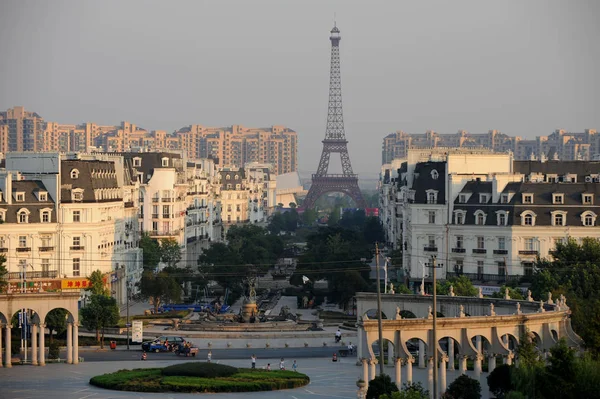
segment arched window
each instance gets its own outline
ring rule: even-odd
[[[432,179],[437,180],[439,176],[439,174],[437,170],[433,169],[431,172],[431,177]]]
[[[79,173],[78,169],[73,169],[70,171],[70,175],[71,179],[78,179],[79,175]]]
[[[552,212],[551,213],[551,221],[553,226],[565,226],[566,224],[567,211],[554,211]]]
[[[478,225],[485,225],[486,221],[486,216],[487,216],[482,210],[478,210],[474,212],[475,220],[475,224]]]
[[[29,214],[30,212],[26,209],[22,209],[18,211],[17,215],[17,219],[18,223],[28,223],[29,221]]]
[[[464,210],[456,210],[455,212],[454,210],[455,224],[460,225],[465,223],[466,215],[466,211]]]
[[[508,212],[503,210],[502,211],[498,211],[496,212],[497,218],[497,225],[500,226],[504,226],[508,224]]]
[[[226,175],[226,179],[229,180],[231,179],[231,175],[227,174],[229,175]]]
[[[590,211],[586,211],[581,214],[581,219],[583,226],[589,227],[590,226],[595,226],[595,224],[597,216],[594,212]]]
[[[524,226],[535,226],[536,216],[537,216],[534,212],[530,211],[524,211],[521,215],[521,224]]]

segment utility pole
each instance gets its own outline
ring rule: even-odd
[[[438,377],[438,367],[437,334],[437,296],[436,277],[437,261],[436,256],[432,255],[430,265],[428,265],[432,268],[433,290],[433,308],[432,312],[433,318],[433,332],[432,330],[433,340],[433,398],[438,399],[438,387],[437,383]],[[438,266],[442,268],[443,265]]]
[[[130,282],[128,279],[126,282],[126,297],[127,295],[126,302],[126,317],[127,337],[127,349],[129,352],[130,348],[130,325],[129,314],[129,310],[130,302],[129,304],[130,296]]]
[[[379,262],[379,253],[378,244],[375,242],[376,267],[377,293],[377,306],[378,328],[378,337],[380,357],[379,362],[380,370],[380,374],[383,375],[384,373],[384,350],[383,346],[382,325],[381,297],[380,279]]]

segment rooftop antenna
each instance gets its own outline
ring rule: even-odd
[[[336,14],[334,11],[334,27],[336,27]]]

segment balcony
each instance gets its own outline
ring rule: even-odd
[[[518,275],[493,274],[475,273],[448,272],[446,272],[446,278],[448,279],[454,277],[465,276],[471,280],[471,281],[484,282],[502,283],[515,281],[516,283],[520,280],[522,276]]]
[[[159,202],[159,198],[152,198],[152,202],[154,203],[158,203]]]
[[[162,214],[162,216],[165,220],[166,219],[172,218],[172,215],[168,214]]]
[[[38,248],[39,250],[39,252],[50,252],[54,250],[54,246],[43,246]]]
[[[78,245],[80,246],[70,246],[70,250],[73,251],[80,251],[84,250],[84,248],[86,247]]]
[[[472,252],[474,254],[486,254],[487,252],[487,250],[486,249],[476,248],[477,249],[473,249]]]
[[[31,247],[17,247],[16,250],[16,252],[31,252]]]
[[[127,203],[126,201],[124,205],[125,207],[126,208],[130,208],[134,207],[134,202],[132,201],[127,201]]]
[[[161,201],[164,202],[174,202],[174,198],[162,198]]]
[[[493,254],[496,255],[504,255],[508,254],[508,250],[502,249],[495,249],[497,250],[493,250]]]
[[[4,253],[8,252],[8,248],[4,247],[3,247],[1,248],[0,249],[0,253]]]
[[[455,253],[464,253],[466,252],[465,248],[461,248],[455,247],[457,248],[452,248],[452,252]]]
[[[29,279],[44,278],[53,279],[58,277],[58,271],[54,270],[52,271],[27,271],[26,276],[29,281]],[[21,280],[22,278],[21,272],[11,272],[7,274],[9,280]]]
[[[152,217],[153,219],[157,219],[159,218],[159,214],[157,213],[153,214],[152,213]]]
[[[437,252],[438,250],[438,248],[434,246],[425,246],[424,249],[425,252]]]
[[[519,255],[537,256],[539,253],[539,251],[537,250],[519,250]]]

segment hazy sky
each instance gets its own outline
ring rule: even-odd
[[[346,131],[354,170],[369,178],[377,174],[380,168],[382,137],[397,130],[421,133],[428,129],[451,134],[462,128],[475,133],[497,128],[507,134],[528,137],[546,135],[559,128],[575,131],[600,127],[600,22],[600,1],[560,1],[306,1],[15,1],[0,0],[0,110],[20,104],[41,114],[47,120],[62,123],[94,122],[114,125],[125,119],[145,128],[171,131],[190,124],[217,126],[240,124],[254,127],[281,124],[298,131],[301,175],[316,169],[325,131],[328,94],[330,51],[329,33],[335,14],[341,33],[342,83]]]

